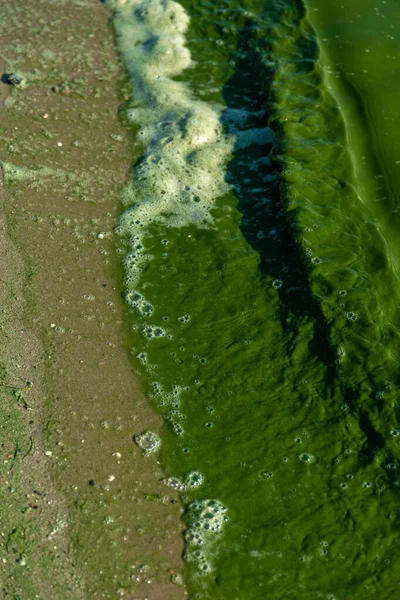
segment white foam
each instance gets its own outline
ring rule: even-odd
[[[119,50],[131,80],[130,108],[126,112],[127,119],[137,128],[137,138],[142,146],[140,163],[134,168],[131,182],[124,191],[123,200],[127,208],[120,221],[119,232],[127,237],[132,250],[125,262],[130,290],[138,283],[140,273],[148,259],[141,247],[146,226],[154,222],[173,227],[181,227],[192,224],[202,227],[210,226],[212,222],[211,210],[217,198],[230,189],[224,178],[224,167],[234,147],[235,136],[224,133],[220,118],[224,107],[194,99],[188,84],[173,80],[193,63],[185,43],[185,34],[190,20],[182,6],[171,0],[110,0],[106,3],[114,9],[113,21]]]
[[[219,500],[211,499],[210,500],[198,499],[189,505],[187,512],[187,517],[189,526],[185,533],[185,540],[187,545],[185,551],[185,556],[188,561],[193,563],[204,572],[208,572],[212,571],[211,559],[213,552],[213,547],[217,539],[216,535],[222,533],[224,525],[227,520],[226,513],[227,509]]]

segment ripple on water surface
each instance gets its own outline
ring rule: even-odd
[[[165,418],[166,428],[160,449],[169,474],[164,483],[181,490],[185,507],[186,549],[192,598],[255,600],[259,598],[389,598],[398,581],[394,526],[398,513],[397,365],[398,361],[397,282],[385,236],[370,210],[370,198],[356,186],[355,166],[343,117],[324,80],[317,41],[301,2],[288,0],[229,2],[115,1],[113,21],[118,45],[131,80],[130,98],[121,113],[134,136],[136,155],[131,181],[122,194],[126,209],[119,223],[127,302],[131,306],[136,355],[145,373],[150,397]]]

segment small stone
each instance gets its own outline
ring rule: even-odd
[[[117,458],[121,458],[121,456],[122,456],[120,452],[114,452],[112,455],[112,456]]]
[[[58,147],[62,147],[63,143],[62,145],[62,142],[58,142],[57,145]]]
[[[111,474],[107,476],[108,481],[111,482],[115,480],[115,476]]]
[[[44,120],[45,119],[49,118],[49,114],[48,113],[44,113],[43,116]]]
[[[7,83],[11,85],[13,85],[17,87],[22,87],[25,83],[25,79],[21,76],[16,73],[11,73],[6,76],[7,78]]]
[[[70,93],[70,89],[65,83],[61,83],[56,85],[51,88],[53,92],[57,93],[61,93],[65,95],[67,95]]]
[[[46,453],[44,453],[47,457],[52,456],[52,451],[48,450],[46,451],[44,452]]]

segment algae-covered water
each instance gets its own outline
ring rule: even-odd
[[[169,477],[164,483],[182,492],[190,598],[211,600],[306,599],[314,598],[383,600],[398,597],[400,556],[396,534],[399,516],[399,306],[397,212],[400,157],[398,136],[400,7],[396,1],[347,0],[344,5],[318,0],[253,0],[231,1],[109,0],[116,41],[129,77],[128,96],[120,115],[132,134],[134,161],[130,181],[122,193],[124,209],[118,228],[125,274],[125,300],[132,307],[133,357],[141,367],[149,398],[166,419],[160,454]]]

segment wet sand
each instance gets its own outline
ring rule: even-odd
[[[181,507],[176,493],[159,483],[163,474],[156,455],[144,457],[132,441],[132,435],[147,429],[160,431],[161,420],[150,407],[140,388],[131,355],[126,309],[121,298],[121,274],[113,231],[119,209],[118,192],[128,177],[132,161],[132,142],[118,122],[118,108],[123,99],[124,74],[117,60],[106,9],[95,0],[17,2],[0,2],[0,16],[6,24],[1,53],[1,73],[17,71],[26,77],[27,86],[22,90],[0,83],[0,158],[3,168],[0,241],[3,260],[0,268],[1,334],[0,383],[2,427],[1,461],[4,466],[1,482],[2,502],[0,557],[3,563],[0,579],[4,597],[37,598],[113,598],[178,600],[187,596],[183,585],[178,584],[182,571]],[[63,83],[59,92],[51,89]]]

